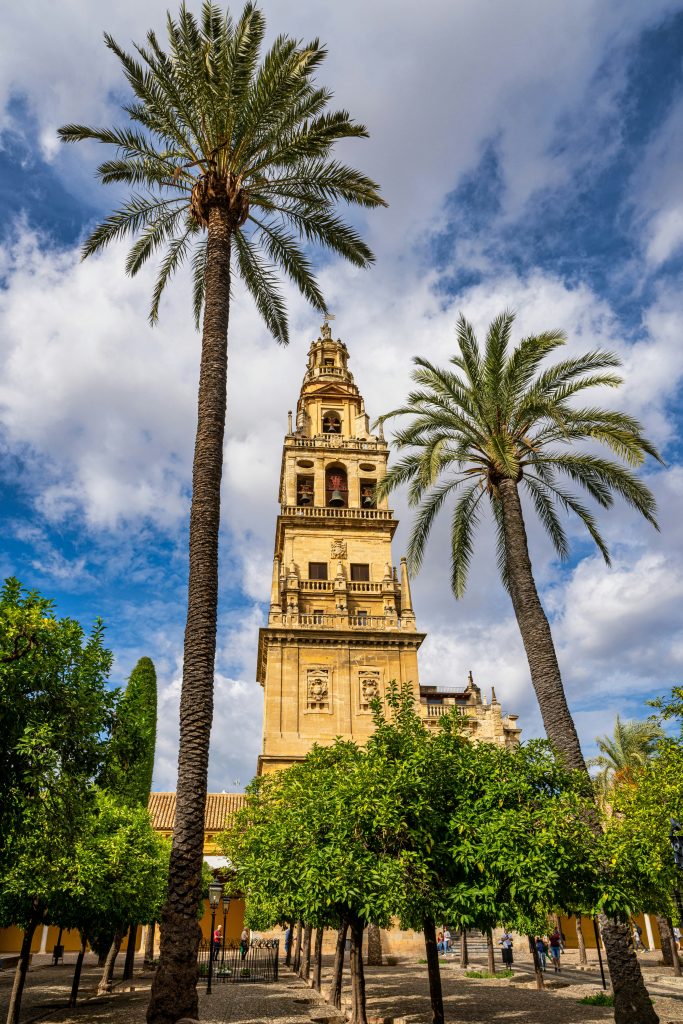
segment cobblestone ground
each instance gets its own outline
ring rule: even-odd
[[[545,973],[549,987],[559,983],[565,987],[536,991],[529,961],[516,957],[514,978],[501,980],[467,979],[453,958],[441,965],[447,1020],[451,1024],[480,1024],[492,1022],[528,1024],[598,1024],[612,1019],[612,1009],[581,1005],[578,999],[601,990],[597,964],[591,964],[588,971],[578,969],[574,954],[566,954],[561,975]],[[73,962],[55,967],[42,965],[37,957],[27,980],[22,1012],[22,1024],[38,1021],[49,1024],[144,1024],[151,974],[136,973],[133,991],[124,991],[120,982],[109,997],[94,996],[99,972],[92,957],[84,968],[80,1004],[75,1011],[63,1008],[70,988]],[[200,1019],[207,1024],[309,1024],[318,1012],[330,1009],[318,995],[287,969],[283,969],[278,984],[217,984],[211,996],[200,995]],[[426,965],[407,961],[394,966],[367,969],[368,1017],[402,1019],[408,1024],[426,1024],[430,1019]],[[641,958],[649,990],[662,1024],[683,1024],[683,982],[672,977],[668,970],[657,965],[656,953]],[[11,983],[10,971],[0,973],[0,1020],[4,1020]],[[324,979],[330,976],[331,962],[325,964]]]

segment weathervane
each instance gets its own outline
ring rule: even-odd
[[[325,340],[331,340],[332,334],[329,322],[335,319],[335,316],[329,312],[326,312],[324,318],[323,324],[321,328],[322,338]]]

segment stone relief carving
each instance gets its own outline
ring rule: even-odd
[[[370,702],[375,698],[380,696],[380,672],[371,670],[361,670],[359,674],[360,698],[360,705],[361,709],[365,710],[369,709]]]
[[[318,667],[307,669],[307,708],[315,710],[326,710],[329,706],[329,669]]]
[[[344,559],[347,557],[347,545],[345,540],[341,539],[336,539],[331,541],[331,558]]]

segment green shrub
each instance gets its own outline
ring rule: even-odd
[[[614,996],[611,995],[604,992],[600,992],[593,995],[587,996],[577,1001],[581,1004],[600,1006],[614,1006]]]
[[[487,970],[470,970],[465,972],[465,976],[469,978],[480,979],[495,979],[512,977],[514,973],[511,969],[506,968],[494,973]]]

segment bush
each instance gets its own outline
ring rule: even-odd
[[[577,1001],[581,1004],[600,1006],[614,1006],[614,996],[611,995],[604,992],[600,992],[593,995],[587,996]]]
[[[480,979],[495,979],[512,977],[514,973],[511,969],[506,968],[494,973],[487,970],[470,970],[465,972],[465,976],[469,978]]]

